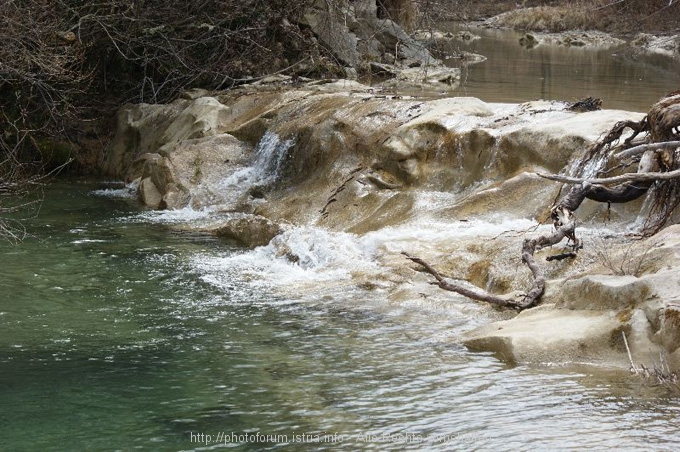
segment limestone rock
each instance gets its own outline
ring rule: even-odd
[[[154,209],[158,208],[160,206],[162,199],[162,195],[156,186],[152,181],[150,177],[142,179],[139,185],[137,195],[138,193],[138,199],[144,204]]]
[[[675,352],[680,346],[680,300],[676,300],[671,304],[670,304],[663,309],[662,321],[661,328],[660,327],[662,345],[671,353]]]
[[[157,153],[159,147],[163,144],[161,136],[178,115],[187,106],[188,100],[179,100],[170,104],[160,105],[139,104],[135,105],[125,105],[117,112],[117,120],[116,131],[110,151],[106,156],[102,168],[103,174],[131,181],[140,175],[129,174],[130,167],[139,155],[147,153]]]
[[[314,33],[319,37],[324,44],[328,46],[337,58],[344,63],[353,67],[357,67],[359,63],[360,57],[357,47],[358,38],[355,34],[350,32],[348,28],[332,14],[327,11],[322,10],[310,11],[304,15],[304,23],[309,26]]]
[[[569,167],[591,142],[620,120],[641,120],[643,114],[606,110],[583,113],[568,112],[563,103],[538,101],[518,105],[490,104],[474,98],[428,99],[388,95],[355,81],[337,80],[290,86],[251,84],[213,97],[198,93],[170,104],[125,106],[119,114],[119,129],[104,167],[114,175],[139,180],[138,198],[151,208],[209,207],[221,216],[203,230],[237,240],[249,248],[266,244],[281,231],[285,222],[368,236],[379,228],[405,236],[401,244],[419,243],[426,257],[438,256],[442,274],[463,276],[493,292],[504,293],[524,288],[528,273],[519,265],[517,237],[502,237],[506,218],[529,229],[553,202],[560,185],[537,178],[535,170],[558,172]],[[677,302],[680,298],[680,283],[676,275],[680,259],[679,225],[657,235],[658,243],[640,242],[641,252],[649,244],[650,263],[640,267],[640,277],[595,275],[593,270],[606,271],[582,258],[553,264],[545,271],[549,280],[542,307],[524,312],[515,318],[470,332],[464,342],[474,350],[494,350],[516,362],[593,361],[627,363],[620,336],[625,331],[634,353],[641,353],[641,363],[659,345],[673,352],[680,343]],[[396,250],[385,249],[378,234],[374,237],[378,258],[397,269],[377,283],[405,298],[402,283],[414,278]],[[414,221],[446,222],[442,230],[422,238],[407,235]],[[584,204],[578,214],[586,222],[595,210],[607,207]],[[482,240],[475,224],[487,229]]]
[[[378,17],[378,9],[375,1],[370,0],[345,4],[341,3],[330,6],[320,1],[306,12],[301,22],[310,28],[319,39],[334,55],[339,61],[358,70],[362,62],[375,60],[388,51],[398,50],[394,61],[415,62],[419,65],[439,65],[439,61],[431,55],[424,45],[414,39],[397,23],[391,20]]]
[[[557,311],[548,306],[542,306],[521,313],[516,317],[510,320],[491,323],[466,333],[463,342],[472,351],[492,351],[504,360],[514,363],[527,362],[539,363],[601,361],[610,362],[614,360],[622,364],[624,358],[621,354],[622,350],[612,350],[612,344],[617,344],[622,341],[620,337],[621,325],[613,312],[562,310]]]
[[[253,248],[266,245],[276,236],[280,234],[283,230],[281,226],[261,216],[253,215],[232,215],[230,218],[199,229],[213,234],[219,237],[223,237],[235,240],[246,247]]]
[[[458,86],[460,79],[460,69],[440,66],[427,66],[423,65],[399,70],[394,78],[384,81],[383,86],[393,89],[404,90],[412,89],[419,90],[424,88],[440,90],[451,90]]]
[[[597,310],[602,311],[611,310],[616,312],[626,309],[630,309],[644,302],[651,294],[650,286],[643,280],[634,276],[589,275],[582,278],[565,281],[553,299],[556,303],[556,307],[561,309],[584,310]]]
[[[680,58],[680,35],[670,36],[656,36],[644,33],[640,33],[631,41],[631,45],[638,47],[648,52],[659,54],[675,58]]]

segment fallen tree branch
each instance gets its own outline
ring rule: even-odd
[[[427,262],[420,258],[412,256],[405,252],[401,252],[406,258],[424,267],[427,272],[434,276],[437,281],[436,285],[445,290],[455,292],[472,299],[479,301],[483,301],[501,306],[516,307],[518,303],[508,298],[491,294],[473,285],[465,285],[460,283],[447,281]]]
[[[680,169],[675,171],[663,172],[629,173],[608,178],[591,178],[587,179],[537,172],[535,174],[543,178],[559,182],[570,184],[581,184],[585,183],[593,185],[608,185],[626,182],[652,182],[658,180],[670,180],[680,178]]]
[[[668,141],[666,142],[655,143],[645,144],[639,145],[619,152],[613,155],[615,158],[619,159],[631,157],[635,156],[640,155],[649,150],[674,149],[680,147],[680,141]]]
[[[570,238],[573,242],[574,253],[581,247],[580,242],[575,236],[574,232],[576,223],[573,213],[564,208],[555,208],[552,213],[556,228],[552,234],[524,240],[522,251],[522,260],[530,269],[534,277],[534,284],[527,293],[520,296],[513,294],[502,296],[491,294],[480,288],[460,283],[447,281],[427,262],[420,258],[412,256],[405,252],[401,252],[408,259],[420,265],[437,280],[437,285],[442,289],[455,292],[474,300],[486,302],[506,307],[510,307],[521,310],[535,306],[545,290],[545,275],[534,259],[534,253],[546,247],[554,245],[560,242],[565,238]]]

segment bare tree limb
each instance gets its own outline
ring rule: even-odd
[[[566,208],[557,208],[552,210],[556,228],[552,234],[539,236],[535,238],[525,240],[522,247],[522,259],[532,272],[534,279],[534,283],[527,293],[519,296],[513,294],[507,295],[499,295],[491,294],[477,287],[455,282],[446,281],[432,265],[420,258],[412,256],[405,252],[401,252],[408,259],[420,265],[437,280],[437,285],[442,289],[455,292],[474,300],[491,303],[500,306],[509,307],[521,310],[529,308],[537,304],[545,288],[545,278],[544,273],[533,257],[535,252],[558,243],[567,238],[573,241],[574,254],[581,247],[580,242],[575,236],[575,229],[576,223],[574,215]]]
[[[467,297],[478,301],[482,301],[502,306],[515,307],[518,303],[508,298],[491,294],[475,286],[469,284],[465,285],[457,282],[448,282],[428,263],[421,258],[412,256],[405,252],[401,252],[405,257],[415,263],[420,265],[437,280],[437,285],[444,290],[455,292]]]
[[[578,184],[605,185],[609,185],[627,182],[652,182],[658,180],[670,180],[680,178],[680,169],[675,171],[663,172],[629,173],[608,178],[593,178],[585,179],[559,175],[537,172],[535,174],[543,178],[559,182],[570,184]]]
[[[640,155],[649,150],[675,149],[680,147],[680,141],[666,141],[668,142],[654,143],[644,144],[633,147],[619,152],[613,155],[614,157],[620,159],[632,157]]]

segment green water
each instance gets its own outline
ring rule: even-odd
[[[484,322],[483,309],[465,312],[458,308],[392,305],[380,294],[338,282],[331,290],[274,290],[274,285],[227,269],[231,256],[249,257],[253,253],[212,237],[179,232],[141,215],[134,201],[92,195],[92,185],[71,182],[57,184],[48,190],[39,216],[26,224],[34,237],[17,246],[0,242],[4,260],[0,291],[0,449],[11,451],[56,450],[202,450],[231,447],[243,450],[471,450],[616,448],[674,450],[680,442],[677,430],[680,402],[668,389],[655,388],[625,373],[585,368],[507,366],[491,355],[468,353],[456,337],[473,322]],[[294,443],[294,435],[339,435],[336,443]],[[242,434],[285,435],[262,442],[237,441]],[[211,258],[224,259],[217,270],[200,264]],[[236,442],[215,441],[225,433]],[[388,437],[402,442],[382,442]]]

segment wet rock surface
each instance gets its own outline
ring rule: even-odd
[[[645,33],[640,33],[631,41],[631,45],[642,49],[647,52],[652,53],[659,54],[675,58],[680,58],[680,35],[662,36],[657,36]]]
[[[287,80],[274,80],[225,92],[183,98],[170,105],[134,105],[121,109],[115,143],[103,168],[119,178],[138,181],[138,198],[152,208],[216,209],[228,216],[198,229],[234,239],[248,247],[265,246],[281,248],[283,255],[305,260],[297,250],[287,251],[283,224],[353,235],[370,244],[371,265],[352,273],[357,285],[383,291],[389,300],[419,300],[424,303],[475,303],[429,285],[429,275],[417,272],[405,262],[399,251],[414,252],[431,262],[447,277],[458,277],[498,294],[524,290],[531,276],[518,257],[522,238],[550,230],[549,224],[540,225],[561,187],[537,177],[535,171],[566,172],[590,144],[619,120],[641,120],[641,113],[607,110],[580,113],[567,110],[567,103],[538,101],[521,104],[490,104],[474,98],[430,99],[386,94],[354,81],[312,82],[295,87],[281,84]],[[680,258],[677,226],[670,226],[657,237],[633,244],[622,233],[635,220],[641,204],[606,207],[586,200],[579,212],[586,249],[595,249],[602,218],[610,218],[607,230],[619,239],[605,244],[609,260],[596,252],[584,252],[578,258],[546,264],[547,287],[542,306],[515,316],[510,312],[489,315],[502,319],[469,332],[463,342],[474,350],[490,350],[513,362],[593,362],[624,366],[627,359],[621,337],[625,333],[634,354],[646,357],[650,350],[667,350],[672,362],[678,359],[680,285],[675,274]],[[628,247],[640,247],[634,256],[651,256],[635,266],[635,274],[613,275],[623,266],[606,264],[629,258]],[[542,259],[561,250],[543,250],[536,257]]]
[[[569,31],[558,33],[527,33],[520,37],[519,42],[520,45],[529,49],[541,45],[558,45],[568,47],[588,47],[611,48],[624,45],[626,41],[603,32],[593,31]]]
[[[231,214],[222,219],[217,219],[206,224],[191,229],[210,233],[216,236],[234,240],[246,247],[253,248],[266,245],[275,237],[283,232],[282,226],[268,219],[258,215],[238,214]]]

